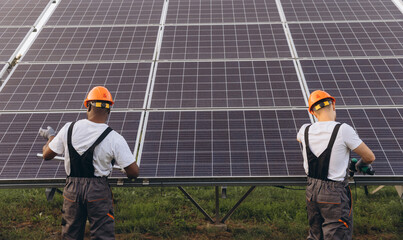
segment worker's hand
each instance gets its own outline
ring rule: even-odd
[[[368,164],[362,161],[364,160],[360,159],[356,164],[355,167],[358,173],[359,172],[364,174],[368,174],[373,175],[375,171],[373,169],[371,164]]]
[[[48,126],[47,129],[41,128],[39,130],[39,135],[43,137],[44,139],[48,140],[51,136],[55,136],[56,134],[55,130],[52,127]]]

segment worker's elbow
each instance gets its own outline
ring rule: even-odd
[[[367,157],[366,162],[370,164],[374,162],[375,160],[376,159],[374,154],[372,154],[368,159]]]
[[[127,177],[130,179],[137,179],[138,175],[139,174],[127,174]]]
[[[43,159],[46,161],[52,160],[54,157],[47,156],[43,155]]]
[[[126,174],[129,179],[134,179],[138,177],[139,175],[139,169],[136,163],[134,163],[125,168],[125,170]]]
[[[127,172],[126,173],[127,177],[130,179],[136,179],[139,175],[138,169],[137,171]]]
[[[58,155],[57,154],[57,153],[54,152],[47,147],[44,147],[43,152],[43,159],[47,161],[50,160],[51,160]]]

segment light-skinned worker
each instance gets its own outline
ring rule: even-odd
[[[66,123],[62,129],[57,133],[49,126],[45,129],[40,129],[39,134],[48,140],[43,149],[43,156],[45,160],[51,160],[58,154],[65,154],[65,169],[67,176],[63,194],[64,200],[62,212],[62,239],[83,239],[87,217],[90,224],[91,239],[114,239],[114,218],[112,193],[107,180],[112,170],[114,161],[124,169],[129,178],[138,178],[139,170],[132,153],[124,138],[119,134],[111,129],[106,123],[110,113],[110,109],[114,102],[110,93],[105,87],[97,86],[90,91],[85,99],[84,104],[87,109],[87,119]]]
[[[308,185],[306,189],[307,215],[310,227],[308,239],[324,239],[328,240],[347,239],[352,239],[353,227],[353,216],[351,191],[348,185],[348,169],[350,161],[350,151],[352,150],[361,157],[360,161],[355,165],[358,172],[362,172],[362,168],[372,163],[375,159],[374,154],[360,138],[352,127],[345,123],[343,124],[336,122],[336,117],[335,98],[330,95],[326,92],[321,90],[312,91],[308,101],[309,107],[309,112],[315,116],[318,121],[313,124],[304,124],[299,131],[297,136],[297,140],[302,143],[303,147],[304,168],[307,175]]]

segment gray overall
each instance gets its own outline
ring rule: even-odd
[[[68,132],[68,146],[70,157],[71,172],[66,181],[63,194],[64,202],[62,212],[62,239],[84,239],[85,225],[88,217],[90,225],[91,239],[115,239],[114,234],[114,218],[112,198],[112,194],[106,177],[94,177],[93,154],[95,147],[113,130],[108,127],[88,150],[80,156],[73,147],[71,139],[73,127],[75,122],[70,125]]]
[[[305,142],[309,169],[308,176],[308,185],[306,191],[306,196],[308,219],[310,227],[308,239],[324,239],[329,240],[348,239],[352,239],[353,225],[352,203],[351,192],[348,185],[347,172],[346,168],[346,179],[342,182],[333,181],[327,178],[328,174],[331,151],[341,124],[337,124],[334,129],[328,145],[325,151],[317,158],[311,151],[309,145],[308,137],[309,125],[305,130]]]

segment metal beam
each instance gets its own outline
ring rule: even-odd
[[[180,186],[178,186],[178,187],[187,198],[194,204],[197,208],[211,223],[215,223],[215,222],[207,213],[191,196]]]
[[[243,196],[234,206],[224,217],[221,221],[221,223],[225,223],[225,222],[233,213],[239,206],[256,187],[257,186],[252,186]]]
[[[135,181],[125,178],[109,178],[108,180],[111,186],[116,187],[167,187],[190,186],[274,186],[278,185],[289,186],[306,186],[306,176],[280,177],[268,177],[204,177],[164,178],[150,178],[140,177]],[[57,178],[55,179],[0,179],[0,188],[42,188],[53,187],[57,188],[64,187],[65,183],[65,178]],[[355,176],[349,182],[358,185],[403,185],[403,176],[376,176]]]

